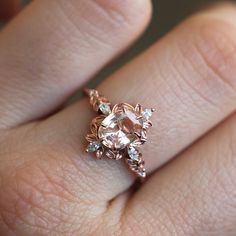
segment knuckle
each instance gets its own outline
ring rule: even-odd
[[[206,14],[197,14],[184,23],[180,30],[183,36],[179,39],[176,40],[178,48],[187,66],[188,73],[196,74],[195,80],[191,80],[188,76],[184,74],[185,80],[197,93],[208,100],[213,104],[217,104],[218,99],[222,100],[222,97],[227,98],[235,99],[236,93],[236,80],[234,77],[236,70],[236,43],[234,39],[236,35],[235,32],[235,26],[216,17],[212,17]],[[219,94],[218,98],[214,95]]]
[[[60,7],[64,13],[77,29],[81,30],[81,21],[78,22],[77,16],[79,10],[82,21],[86,22],[87,29],[82,27],[84,31],[92,30],[96,32],[101,29],[109,33],[112,30],[113,33],[117,31],[117,33],[128,29],[133,31],[137,31],[140,27],[145,26],[148,22],[150,18],[151,14],[151,4],[149,0],[145,1],[139,0],[134,2],[130,0],[120,1],[99,0],[91,1],[93,0],[85,1],[73,1],[71,0],[66,2],[64,1],[58,1]],[[101,27],[95,27],[92,25],[96,22],[96,26],[103,26]]]
[[[217,75],[226,83],[234,89],[236,88],[236,81],[232,73],[232,69],[234,69],[236,65],[236,59],[235,55],[236,49],[236,43],[234,39],[236,35],[235,36],[234,30],[235,32],[235,27],[226,22],[217,19],[209,19],[209,20],[200,24],[199,31],[199,36],[200,36],[199,40],[196,40],[196,46],[203,59],[205,59],[205,62],[212,71]]]
[[[113,16],[118,20],[120,19],[124,19],[124,22],[127,22],[131,24],[131,25],[136,24],[141,20],[145,23],[150,19],[151,11],[151,5],[150,1],[145,1],[139,0],[134,2],[131,0],[120,1],[112,0],[113,1],[105,0],[96,0],[95,2],[103,7],[107,12],[112,13],[110,14],[115,13]],[[119,17],[117,19],[116,15],[117,16]]]
[[[8,178],[4,177],[2,184],[2,188],[3,190],[0,195],[0,205],[1,221],[5,224],[5,228],[13,232],[20,232],[24,234],[40,234],[44,235],[49,231],[56,228],[61,224],[65,225],[68,223],[67,214],[61,214],[61,209],[63,209],[68,202],[73,202],[67,194],[65,194],[61,187],[52,182],[46,174],[34,166],[24,167],[24,170],[17,171],[13,176]]]
[[[76,232],[81,232],[82,229],[89,232],[93,227],[90,222],[90,212],[95,209],[93,204],[91,207],[84,201],[84,196],[79,197],[80,193],[73,188],[70,178],[73,178],[70,173],[67,173],[68,170],[62,170],[61,166],[54,166],[55,163],[51,165],[48,159],[46,164],[41,162],[35,161],[22,165],[19,169],[13,169],[11,175],[3,173],[1,174],[2,178],[0,184],[1,188],[0,197],[0,231],[8,235],[14,231],[23,235],[46,235],[50,232],[56,235],[72,234]],[[86,210],[81,211],[83,205],[84,210],[84,205],[87,205]],[[98,209],[99,213],[95,214],[100,214],[101,209]]]
[[[119,15],[120,16],[123,16],[124,22],[126,22],[133,27],[134,26],[138,24],[136,23],[141,23],[145,25],[150,19],[151,13],[151,2],[148,0],[142,1],[144,0],[133,1],[127,0],[120,2],[113,0],[114,1],[100,0],[96,0],[96,2],[102,4],[107,11],[118,13],[118,18],[115,17],[115,19],[120,19]],[[113,8],[114,9],[116,10],[114,12]],[[141,21],[139,22],[136,21]]]
[[[103,194],[97,194],[94,182],[98,180],[90,181],[87,172],[88,168],[84,162],[76,162],[69,157],[74,156],[78,157],[78,144],[76,144],[76,155],[74,149],[65,148],[65,143],[62,144],[60,137],[56,138],[54,133],[47,132],[53,141],[49,143],[47,138],[43,141],[40,131],[42,126],[33,126],[22,133],[22,129],[17,129],[21,136],[15,131],[14,135],[11,134],[7,139],[9,146],[0,152],[1,159],[8,159],[7,163],[0,167],[0,232],[4,232],[4,235],[10,235],[11,232],[16,232],[23,235],[48,235],[48,231],[56,235],[72,235],[76,232],[92,232],[101,224],[103,215],[107,209],[107,204]],[[38,140],[34,138],[39,137],[40,142],[34,141],[34,144],[29,140]],[[95,216],[99,219],[95,222],[97,223],[92,222]],[[19,143],[22,139],[24,134],[24,141]],[[16,160],[12,163],[10,160]]]

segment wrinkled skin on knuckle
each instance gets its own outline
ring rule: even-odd
[[[50,174],[45,173],[36,162],[23,167],[19,170],[15,170],[12,176],[6,177],[6,174],[4,174],[2,185],[3,190],[0,195],[0,203],[2,220],[11,232],[19,232],[25,235],[32,235],[36,234],[45,235],[54,230],[62,233],[64,230],[69,232],[70,228],[73,224],[73,219],[75,213],[73,209],[76,205],[74,197],[67,193],[62,183],[54,183],[54,180],[50,180]],[[63,228],[59,227],[63,226]]]
[[[76,30],[80,34],[84,35],[88,41],[95,42],[100,42],[102,45],[107,44],[107,46],[111,46],[109,43],[110,40],[117,42],[118,38],[120,40],[126,39],[130,37],[130,32],[136,34],[146,26],[149,21],[151,14],[151,5],[150,1],[145,1],[139,0],[134,2],[129,0],[121,1],[96,0],[80,1],[71,0],[67,1],[54,1],[60,8],[66,17]],[[80,13],[80,21],[78,21],[78,10]],[[107,37],[111,39],[107,41]],[[96,20],[96,25],[94,24]],[[87,37],[88,35],[91,37]]]
[[[225,83],[229,85],[235,90],[236,86],[236,81],[234,78],[232,71],[234,69],[235,71],[236,61],[236,55],[235,57],[236,49],[236,45],[235,38],[236,34],[235,32],[236,26],[230,24],[221,20],[213,19],[206,19],[206,23],[202,22],[202,26],[199,29],[199,34],[201,38],[198,42],[196,40],[196,46],[199,50],[199,52],[205,60],[208,65]]]
[[[206,14],[197,14],[181,25],[177,31],[182,37],[175,38],[175,43],[181,56],[183,63],[176,63],[177,71],[181,72],[181,77],[191,89],[210,104],[219,108],[222,100],[234,101],[236,97],[236,82],[234,75],[236,72],[236,43],[234,39],[236,35],[235,30],[236,27],[216,17],[209,16]]]
[[[145,1],[139,0],[134,2],[131,0],[127,0],[120,2],[122,1],[119,2],[115,0],[109,1],[111,0],[96,0],[95,2],[104,8],[108,12],[110,11],[112,17],[112,12],[115,13],[115,11],[118,15],[122,16],[123,20],[129,25],[132,26],[136,26],[134,25],[141,26],[137,23],[146,24],[150,18],[151,14],[151,2],[149,1]],[[115,19],[119,20],[121,17],[116,18],[116,15],[114,15]]]
[[[58,158],[59,154],[63,158],[62,154],[46,145],[42,145],[42,147],[28,147],[28,150],[20,153],[20,150],[14,151],[9,151],[8,158],[22,160],[16,165],[7,165],[7,168],[1,168],[0,174],[1,178],[0,207],[0,231],[7,235],[56,235],[78,235],[88,233],[98,226],[92,220],[94,217],[102,215],[106,208],[106,204],[100,204],[95,203],[94,196],[86,194],[84,190],[85,186],[80,184],[81,179],[78,174],[78,169],[71,163]],[[10,156],[17,153],[17,157]],[[99,224],[100,218],[95,222]]]

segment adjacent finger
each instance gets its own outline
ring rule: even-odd
[[[205,133],[214,126],[220,122],[235,110],[236,106],[235,77],[236,59],[235,55],[236,41],[235,25],[231,24],[235,15],[235,8],[222,7],[199,14],[191,18],[154,46],[99,86],[99,90],[114,103],[127,102],[132,104],[140,103],[145,107],[152,107],[157,108],[157,112],[152,116],[153,125],[148,134],[148,141],[142,148],[143,155],[146,161],[146,166],[148,173],[152,172],[168,161]],[[107,199],[111,199],[131,186],[134,179],[122,161],[104,160],[93,160],[94,156],[83,154],[86,147],[85,135],[89,132],[89,123],[96,115],[92,112],[87,98],[42,123],[45,134],[49,129],[55,136],[55,142],[58,146],[59,154],[66,149],[69,154],[60,158],[70,159],[74,164],[78,165],[78,174],[81,179],[86,168],[86,179],[89,178],[94,188],[107,194]],[[76,153],[73,157],[70,153]]]
[[[149,0],[144,0],[133,1],[127,0],[122,2],[106,0],[87,1],[69,0],[70,1],[61,0],[57,1],[35,0],[20,14],[1,32],[0,43],[0,81],[1,85],[0,108],[0,114],[1,118],[0,127],[8,127],[17,125],[44,116],[54,110],[61,104],[75,91],[107,63],[118,53],[128,46],[140,33],[144,28],[150,16],[150,4]]]
[[[130,230],[133,221],[143,223],[132,227],[134,231],[146,235],[151,229],[161,235],[203,235],[226,236],[235,235],[236,231],[236,165],[235,156],[236,150],[235,146],[236,138],[236,114],[235,114],[182,154],[175,160],[157,173],[146,183],[128,204],[128,208],[124,215],[123,222],[126,222],[123,228],[125,231]]]

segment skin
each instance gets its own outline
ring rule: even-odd
[[[9,23],[0,33],[0,206],[0,235],[8,236],[47,235],[127,235],[229,236],[236,234],[236,101],[236,7],[232,4],[221,4],[194,14],[155,44],[107,79],[97,89],[114,103],[124,101],[132,104],[138,102],[147,107],[154,107],[158,109],[152,119],[154,126],[149,133],[149,141],[143,148],[149,178],[140,186],[134,187],[135,179],[126,168],[122,161],[105,160],[97,161],[84,152],[86,145],[84,137],[88,130],[89,121],[95,116],[85,97],[72,105],[61,108],[64,103],[75,91],[80,89],[102,68],[124,50],[142,33],[149,21],[151,14],[151,3],[147,0],[125,1],[107,0],[35,0]]]

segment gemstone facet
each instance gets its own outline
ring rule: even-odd
[[[98,136],[99,138],[106,147],[114,149],[122,149],[126,147],[138,138],[136,134],[137,133],[141,133],[143,125],[143,121],[139,119],[133,108],[124,104],[119,104],[118,107],[119,109],[116,110],[109,115],[102,121],[101,125],[98,130]]]

